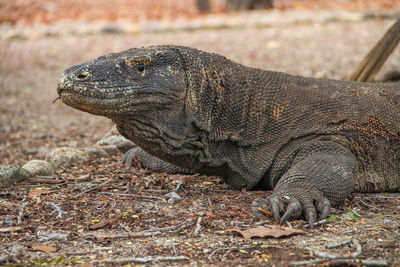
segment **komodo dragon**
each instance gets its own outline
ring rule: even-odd
[[[180,46],[152,46],[144,48],[134,48],[118,53],[105,55],[90,62],[70,67],[61,75],[58,86],[59,98],[66,104],[74,108],[97,115],[106,116],[116,123],[118,131],[141,147],[127,152],[124,159],[129,163],[136,154],[143,166],[158,171],[181,172],[197,172],[201,174],[222,176],[228,184],[239,189],[274,189],[274,193],[263,199],[256,199],[253,203],[253,209],[260,217],[262,209],[270,210],[282,224],[291,218],[304,217],[312,228],[318,213],[320,220],[327,217],[330,206],[342,203],[353,190],[359,192],[400,192],[400,83],[362,83],[323,79],[308,78],[243,66],[220,55]]]

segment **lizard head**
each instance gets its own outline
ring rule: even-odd
[[[66,104],[77,109],[97,115],[101,115],[112,118],[123,116],[131,116],[136,114],[163,110],[176,107],[179,102],[183,103],[187,82],[184,60],[178,50],[171,46],[155,46],[144,48],[134,48],[118,53],[109,54],[98,58],[93,61],[73,66],[65,70],[59,79],[57,91],[61,100]]]

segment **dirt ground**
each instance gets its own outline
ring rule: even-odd
[[[120,162],[122,154],[108,158],[92,159],[79,167],[57,169],[54,180],[40,183],[36,180],[26,180],[15,187],[0,191],[0,264],[27,265],[40,264],[83,265],[124,264],[120,259],[129,257],[186,256],[183,260],[164,261],[160,258],[146,264],[199,266],[204,265],[230,266],[287,266],[296,262],[322,258],[315,253],[346,255],[357,252],[353,244],[330,249],[326,246],[356,239],[362,247],[357,259],[371,264],[375,261],[400,266],[400,194],[381,194],[377,195],[355,194],[342,206],[332,209],[331,214],[341,219],[318,226],[312,230],[305,229],[305,221],[297,220],[290,222],[294,228],[306,230],[306,234],[288,237],[247,239],[226,230],[234,228],[249,228],[257,225],[250,208],[252,200],[270,193],[259,191],[236,191],[225,184],[217,177],[171,175],[154,173],[141,169],[124,167]],[[311,17],[307,23],[272,26],[236,27],[222,29],[202,29],[187,31],[127,34],[95,34],[84,36],[64,35],[35,38],[0,40],[0,165],[11,164],[21,166],[31,159],[43,159],[49,151],[60,146],[83,147],[92,146],[113,126],[109,120],[70,109],[60,102],[52,103],[57,96],[56,89],[57,78],[66,67],[92,59],[103,54],[129,48],[158,44],[173,44],[189,46],[222,54],[246,65],[308,76],[340,79],[350,73],[390,24],[392,20],[375,18],[356,21],[334,21],[322,23],[314,22]],[[173,205],[167,203],[163,195],[175,189],[180,182],[181,202]],[[382,71],[400,67],[400,49],[396,49]],[[354,262],[334,259],[315,263],[322,265],[358,265]],[[263,223],[269,225],[274,223],[271,218]]]

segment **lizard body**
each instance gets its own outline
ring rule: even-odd
[[[353,190],[363,192],[400,192],[400,83],[362,83],[310,78],[247,67],[221,56],[186,47],[172,46],[153,46],[145,48],[135,48],[101,57],[90,62],[68,68],[61,76],[58,87],[59,96],[64,103],[80,110],[108,117],[115,122],[120,133],[137,144],[141,149],[128,152],[124,160],[130,161],[135,154],[141,159],[144,166],[158,171],[191,172],[222,176],[226,182],[236,188],[255,188],[274,189],[274,194],[264,199],[258,199],[253,204],[255,212],[260,208],[272,210],[276,219],[284,223],[290,218],[305,216],[312,226],[318,212],[321,218],[326,218],[330,206],[342,203]]]

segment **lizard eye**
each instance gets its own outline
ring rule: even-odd
[[[144,64],[139,64],[137,65],[137,69],[139,72],[143,72],[145,69],[145,68]]]

